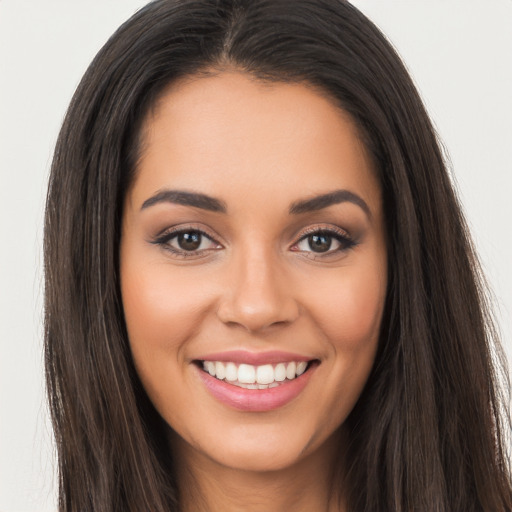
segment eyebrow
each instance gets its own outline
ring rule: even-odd
[[[145,209],[160,203],[171,203],[199,208],[206,210],[215,212],[226,213],[227,209],[224,202],[215,198],[201,193],[166,189],[158,192],[143,202],[141,210]]]
[[[210,211],[222,213],[226,213],[227,209],[224,202],[216,198],[201,193],[167,189],[158,192],[143,202],[141,210],[148,208],[157,204],[166,202],[199,208]],[[360,207],[370,219],[372,217],[370,210],[366,202],[358,195],[348,190],[341,189],[292,203],[289,209],[289,213],[293,215],[317,211],[333,205],[345,202],[350,202]]]
[[[289,213],[294,215],[299,214],[317,211],[328,207],[332,205],[348,202],[352,203],[360,207],[371,220],[372,217],[371,212],[366,202],[358,195],[348,190],[342,189],[295,202],[290,206]]]

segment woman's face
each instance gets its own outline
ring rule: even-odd
[[[350,118],[312,88],[299,84],[264,84],[238,72],[186,80],[170,88],[145,123],[141,158],[136,179],[125,200],[120,255],[122,296],[131,350],[138,374],[153,405],[176,433],[181,453],[200,455],[229,467],[262,471],[289,467],[324,447],[347,417],[363,389],[375,357],[386,290],[387,263],[381,192],[368,155]]]

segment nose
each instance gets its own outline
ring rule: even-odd
[[[298,303],[294,297],[292,284],[287,274],[276,261],[277,256],[265,253],[261,250],[240,254],[230,262],[230,270],[225,283],[225,287],[217,312],[218,318],[227,325],[234,326],[240,326],[250,332],[258,332],[273,326],[292,324],[298,317],[300,309]]]

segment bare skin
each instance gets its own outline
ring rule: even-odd
[[[183,512],[281,512],[291,510],[299,512],[317,511],[322,512],[345,512],[342,496],[333,489],[332,481],[335,462],[334,457],[339,439],[334,436],[331,441],[324,444],[322,448],[303,460],[302,464],[281,471],[257,472],[247,472],[219,465],[197,452],[190,458],[183,460],[184,467],[178,466],[178,473],[184,475],[180,482]],[[320,473],[315,474],[313,479],[312,468],[317,468]]]
[[[171,86],[145,122],[143,148],[136,179],[125,200],[120,258],[122,296],[131,349],[138,374],[152,403],[171,429],[171,447],[177,461],[183,510],[266,512],[290,510],[338,512],[343,509],[343,492],[334,493],[333,469],[342,467],[345,442],[341,436],[344,422],[360,396],[374,362],[387,284],[387,262],[381,191],[370,160],[350,118],[325,97],[304,84],[263,84],[239,72],[224,72],[213,76],[190,79]],[[209,361],[219,373],[234,352],[235,364],[256,358],[259,365],[291,365],[290,361],[307,361],[305,372],[272,384],[276,389],[250,389],[206,369]]]

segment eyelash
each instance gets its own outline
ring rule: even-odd
[[[358,244],[345,231],[338,228],[330,227],[321,227],[317,226],[306,229],[292,245],[290,249],[294,252],[299,252],[304,254],[308,257],[316,260],[327,257],[350,250]],[[170,252],[175,256],[183,258],[196,257],[196,258],[222,248],[221,244],[216,241],[214,237],[202,230],[193,226],[186,227],[167,230],[156,237],[151,243],[157,245]],[[199,250],[181,250],[169,245],[171,241],[180,235],[193,234],[197,234],[207,239],[218,247]],[[333,250],[329,248],[326,252],[306,251],[298,249],[292,249],[312,235],[323,236],[336,240],[340,244],[339,248]]]
[[[217,250],[222,247],[214,238],[214,237],[202,230],[193,226],[188,226],[184,228],[168,229],[156,237],[151,243],[152,243],[161,247],[165,250],[170,252],[175,256],[184,258],[197,257],[213,250]],[[169,244],[172,240],[180,235],[190,234],[192,233],[196,233],[212,242],[212,243],[217,244],[218,247],[207,249],[203,249],[199,251],[187,251],[178,249]]]
[[[298,240],[292,246],[292,248],[298,246],[301,242],[307,240],[311,235],[325,236],[335,240],[340,244],[340,247],[334,250],[330,248],[325,252],[305,251],[295,250],[298,252],[303,252],[305,256],[315,260],[331,257],[340,253],[346,252],[357,245],[355,240],[345,231],[335,227],[320,227],[316,226],[307,229],[303,232]]]

